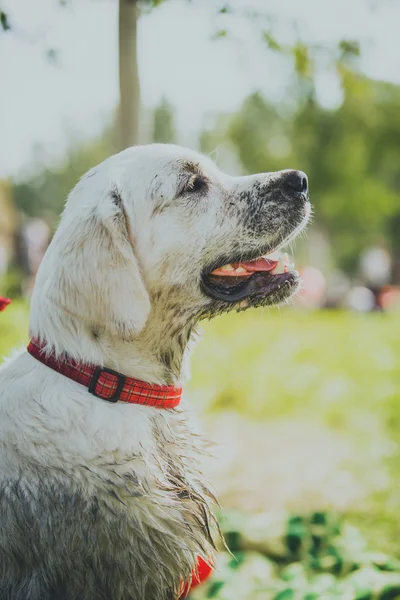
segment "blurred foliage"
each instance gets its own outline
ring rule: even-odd
[[[228,36],[228,30],[224,29],[220,29],[216,31],[212,37],[212,39],[216,40],[220,39],[225,38]]]
[[[293,167],[305,170],[309,176],[312,202],[315,206],[316,222],[330,236],[335,262],[350,274],[356,271],[360,251],[367,245],[386,241],[395,257],[400,258],[400,225],[398,151],[400,144],[400,86],[371,81],[355,72],[357,58],[361,53],[360,43],[353,39],[343,39],[324,48],[312,46],[300,38],[292,45],[284,45],[276,36],[277,29],[272,9],[266,7],[257,13],[232,1],[216,3],[216,28],[214,39],[229,37],[231,15],[245,19],[254,26],[254,36],[261,36],[267,50],[281,55],[291,61],[293,74],[288,86],[286,100],[274,105],[257,93],[247,98],[238,114],[219,116],[213,126],[201,135],[201,149],[207,153],[222,145],[234,150],[245,172],[249,173]],[[18,207],[29,216],[42,216],[53,224],[62,208],[67,194],[85,171],[115,151],[110,127],[101,138],[71,151],[64,164],[58,167],[42,168],[32,177],[15,185],[15,196]],[[318,105],[315,81],[318,59],[323,56],[327,58],[331,68],[336,70],[343,90],[343,103],[336,109],[327,109]],[[176,138],[173,109],[164,98],[155,111],[151,137],[152,141],[175,142]],[[150,10],[168,0],[142,0],[140,4],[143,10]],[[0,11],[0,21],[4,31],[10,28],[7,13]],[[47,51],[47,56],[54,64],[57,60],[57,51],[53,48]],[[62,4],[75,1],[63,0]]]
[[[0,23],[3,30],[3,31],[7,31],[11,29],[7,14],[2,10],[0,10]]]
[[[189,385],[191,399],[208,412],[236,411],[243,419],[252,419],[257,423],[277,423],[288,418],[300,428],[313,424],[338,435],[352,445],[351,464],[346,465],[357,483],[370,489],[371,496],[364,506],[358,503],[352,507],[351,521],[361,526],[364,533],[377,550],[394,552],[399,556],[400,523],[398,519],[400,463],[399,431],[400,421],[400,370],[398,358],[400,354],[400,315],[371,314],[362,316],[352,313],[322,311],[311,313],[287,310],[277,311],[252,310],[240,315],[226,315],[202,326],[204,334],[194,353],[192,364],[192,379]],[[258,461],[285,461],[285,439],[274,454],[247,458]],[[293,499],[295,509],[306,509],[300,497]],[[304,464],[305,474],[312,466]],[[238,444],[237,440],[232,442],[232,448]]]
[[[67,196],[82,175],[94,166],[115,152],[113,133],[112,127],[109,127],[101,137],[89,143],[76,146],[68,153],[64,162],[57,166],[45,167],[38,168],[33,176],[18,182],[14,183],[13,190],[16,206],[25,214],[32,217],[42,217],[54,226],[64,206]]]
[[[27,177],[13,183],[13,194],[17,208],[29,217],[42,217],[53,226],[57,222],[69,193],[84,173],[116,152],[114,128],[113,121],[100,137],[88,143],[77,145],[71,143],[71,149],[62,163],[56,166],[43,167],[46,159],[41,161],[33,176]],[[164,97],[152,113],[152,142],[172,143],[176,141],[176,134],[173,107]]]
[[[380,600],[394,600],[400,597],[400,562],[384,554],[369,552],[361,533],[349,524],[322,511],[307,516],[282,514],[278,515],[261,514],[251,518],[232,513],[222,516],[222,527],[230,553],[224,551],[219,554],[216,568],[210,579],[191,594],[193,600],[212,598],[216,600]]]
[[[174,111],[172,106],[165,97],[162,99],[158,106],[155,108],[153,118],[153,124],[152,141],[160,143],[174,143],[176,140],[176,135],[174,119]]]
[[[28,341],[28,326],[29,316],[27,304],[22,301],[13,301],[12,304],[0,313],[1,318],[0,319],[0,364],[3,358],[13,349],[27,343]]]
[[[11,267],[3,274],[0,275],[0,289],[2,295],[11,298],[20,298],[22,294],[22,288],[25,277],[26,279],[26,274],[20,265],[16,264]],[[3,335],[3,330],[1,330],[1,334]]]
[[[223,6],[218,10],[219,14],[229,14],[233,12],[232,6],[228,4],[227,4]]]
[[[248,97],[237,114],[219,116],[212,127],[201,134],[202,151],[210,152],[219,146],[227,146],[238,156],[246,174],[288,168],[298,168],[307,172],[310,182],[311,200],[315,207],[315,220],[330,236],[338,263],[350,273],[355,269],[361,249],[384,238],[395,255],[400,257],[400,201],[400,172],[398,167],[400,140],[400,87],[389,83],[372,81],[348,69],[342,61],[337,67],[343,92],[343,102],[336,110],[330,110],[319,106],[314,85],[311,79],[305,86],[305,78],[309,78],[312,72],[306,46],[295,47],[297,70],[302,80],[287,91],[287,101],[275,106],[257,93]],[[353,53],[357,51],[355,46],[345,46],[342,52]]]
[[[264,32],[263,37],[264,40],[267,45],[268,48],[277,52],[281,52],[282,51],[282,47],[281,46],[272,35],[270,32]]]
[[[337,109],[323,108],[318,102],[312,75],[313,70],[306,47],[298,46],[292,51],[297,53],[298,74],[288,90],[286,99],[279,104],[268,102],[259,92],[249,96],[236,114],[217,116],[211,127],[202,132],[200,139],[201,149],[208,154],[216,148],[226,148],[238,158],[245,173],[250,173],[295,168],[303,169],[309,176],[311,199],[314,206],[316,223],[330,238],[334,261],[348,273],[356,273],[361,250],[370,244],[384,243],[396,258],[400,258],[400,172],[398,166],[400,139],[400,87],[392,84],[372,81],[349,69],[343,61],[337,67],[343,93],[343,101]],[[111,125],[99,139],[72,150],[63,165],[39,169],[34,176],[14,185],[15,198],[18,208],[29,216],[42,216],[53,225],[61,211],[67,195],[82,174],[115,151]],[[176,136],[173,107],[164,98],[153,113],[152,141],[175,142]]]
[[[311,77],[312,73],[312,66],[308,47],[304,43],[298,42],[295,46],[293,50],[295,61],[295,69],[298,74],[303,77]]]
[[[339,48],[341,52],[341,58],[342,60],[346,58],[352,56],[360,56],[360,43],[355,40],[341,40],[339,44]]]
[[[189,387],[196,387],[201,380],[201,402],[213,410],[234,410],[247,417],[270,420],[290,413],[293,419],[308,419],[312,415],[330,427],[351,431],[369,441],[369,425],[375,433],[393,423],[394,430],[400,423],[400,367],[398,359],[400,355],[400,316],[376,313],[364,315],[338,311],[299,312],[287,309],[259,309],[240,314],[227,315],[203,324],[204,336],[194,353],[195,378]],[[369,412],[372,420],[368,421]]]

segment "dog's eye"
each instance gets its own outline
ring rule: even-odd
[[[186,191],[191,192],[198,192],[203,190],[206,186],[206,181],[199,176],[197,175],[193,175],[189,180],[186,186]]]

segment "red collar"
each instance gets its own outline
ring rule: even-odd
[[[51,354],[47,354],[44,350],[46,344],[32,338],[26,350],[36,359],[52,369],[85,386],[91,394],[104,400],[116,403],[117,401],[169,409],[178,407],[183,389],[172,386],[151,384],[126,376],[110,369],[88,364],[78,363],[70,357],[65,355],[62,359],[57,359]]]

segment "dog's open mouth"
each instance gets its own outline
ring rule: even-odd
[[[232,303],[244,301],[243,308],[246,302],[250,305],[255,305],[259,303],[268,303],[273,304],[281,301],[290,296],[298,288],[300,279],[299,274],[294,268],[294,264],[289,263],[288,254],[271,253],[252,259],[225,264],[211,270],[203,276],[203,288],[206,294],[214,299]],[[269,298],[271,302],[265,301]]]
[[[232,304],[238,304],[237,309],[244,309],[251,306],[272,305],[280,304],[288,300],[300,287],[301,282],[299,274],[294,268],[294,264],[289,263],[288,256],[279,251],[296,237],[306,225],[311,215],[311,204],[307,201],[304,206],[301,220],[279,245],[274,247],[269,246],[257,251],[243,253],[235,257],[223,256],[215,263],[211,265],[203,272],[201,281],[203,292],[212,299]]]

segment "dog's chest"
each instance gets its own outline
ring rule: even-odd
[[[178,414],[154,415],[129,428],[110,412],[106,427],[102,426],[106,415],[94,413],[91,422],[64,415],[61,432],[59,415],[48,409],[40,436],[47,441],[46,448],[37,448],[32,438],[14,459],[19,467],[0,481],[0,561],[3,565],[0,589],[10,590],[3,600],[53,600],[97,600],[104,597],[119,600],[171,600],[177,597],[181,580],[189,576],[198,555],[210,551],[209,522],[212,518],[209,508],[209,495],[201,480],[190,439],[190,433]],[[130,428],[133,440],[128,437]]]

